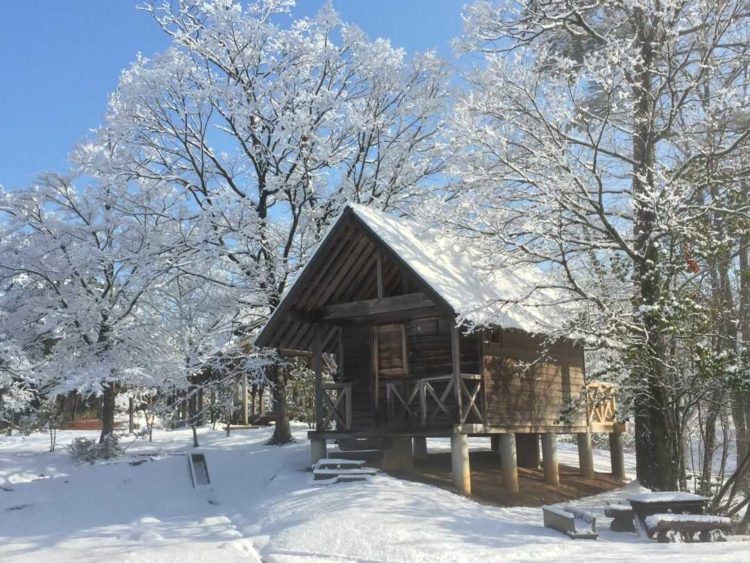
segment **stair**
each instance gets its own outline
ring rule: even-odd
[[[334,458],[325,458],[318,461],[313,467],[314,480],[319,481],[326,481],[332,483],[365,480],[369,477],[376,475],[379,470],[365,466],[365,461],[361,460]]]

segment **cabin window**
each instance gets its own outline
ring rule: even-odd
[[[408,375],[408,365],[406,353],[406,337],[405,326],[402,324],[389,324],[374,327],[374,349],[376,353],[375,364],[377,370],[377,374],[380,379],[384,379],[400,377],[404,377]]]

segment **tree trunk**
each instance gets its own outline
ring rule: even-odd
[[[703,429],[704,443],[704,451],[701,476],[699,487],[699,494],[709,495],[710,491],[713,469],[713,460],[716,449],[716,422],[720,413],[723,392],[720,388],[711,394],[708,400],[708,411]]]
[[[102,428],[99,442],[102,444],[106,436],[113,434],[114,430],[115,401],[117,392],[116,383],[111,382],[106,384],[105,383],[102,399],[102,413],[101,418],[102,424]]]
[[[272,398],[275,417],[275,426],[273,435],[268,444],[277,445],[285,444],[293,441],[291,431],[286,398],[286,381],[283,372],[276,363],[271,368],[272,394]]]
[[[743,351],[744,361],[750,364],[750,236],[744,232],[739,235],[739,317],[740,347]],[[735,428],[736,454],[736,459],[743,459],[750,449],[750,393],[743,389],[734,389],[731,394],[731,409]],[[741,484],[743,490],[750,490],[750,479],[744,478]]]
[[[131,435],[134,431],[134,401],[132,397],[128,397],[128,405],[129,427],[129,432]]]
[[[655,27],[642,10],[637,10],[638,43],[641,59],[633,84],[634,94],[633,177],[632,182],[635,211],[635,249],[638,255],[635,267],[636,300],[640,308],[644,332],[642,343],[637,351],[639,365],[635,373],[635,386],[638,392],[634,398],[637,478],[644,486],[664,490],[676,489],[679,475],[679,448],[669,421],[669,402],[663,384],[665,380],[664,366],[667,353],[664,337],[661,333],[658,313],[661,297],[660,252],[656,238],[657,226],[655,212],[650,203],[655,183],[653,175],[655,156],[653,117],[651,109],[652,97],[653,31]]]

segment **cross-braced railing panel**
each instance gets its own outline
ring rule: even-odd
[[[460,387],[462,409],[459,414],[455,398],[454,379],[452,375],[443,375],[407,380],[394,381],[386,383],[386,390],[389,426],[412,426],[427,427],[450,424],[458,422],[463,424],[469,422],[484,423],[484,403],[482,379],[479,374],[461,374]]]
[[[586,385],[587,401],[587,409],[590,423],[611,423],[616,421],[616,400],[617,386],[611,383],[599,382],[592,382]]]
[[[484,398],[482,392],[483,388],[481,375],[466,374],[462,374],[460,382],[462,397],[462,404],[461,423],[473,422],[485,424],[485,411],[483,402]]]
[[[399,381],[391,381],[386,384],[386,397],[388,412],[388,421],[391,426],[408,425],[417,415],[415,402],[415,398],[417,389],[410,385],[406,379]]]
[[[336,430],[350,430],[352,419],[352,383],[333,383],[322,385],[321,394],[323,410],[323,416],[320,430],[324,430],[329,429],[329,425],[333,424]]]

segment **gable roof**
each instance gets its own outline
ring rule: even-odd
[[[481,256],[477,249],[459,245],[435,229],[426,228],[412,221],[357,204],[348,204],[322,240],[256,339],[256,345],[309,349],[312,339],[310,325],[301,320],[292,318],[295,304],[313,291],[311,287],[324,281],[341,280],[341,276],[325,278],[325,266],[348,252],[356,257],[343,264],[343,268],[362,269],[364,276],[348,276],[349,289],[339,292],[318,292],[318,305],[334,303],[347,293],[351,294],[366,276],[365,265],[374,255],[376,246],[384,250],[442,310],[457,317],[457,322],[465,322],[479,326],[495,326],[535,333],[551,333],[560,328],[569,314],[551,290],[539,288],[544,280],[542,272],[531,266],[507,268],[489,273],[481,271],[476,267]],[[324,344],[330,341],[334,331],[330,330],[323,336]],[[357,241],[353,234],[357,230],[366,239]],[[299,333],[294,337],[287,335],[290,331]]]

